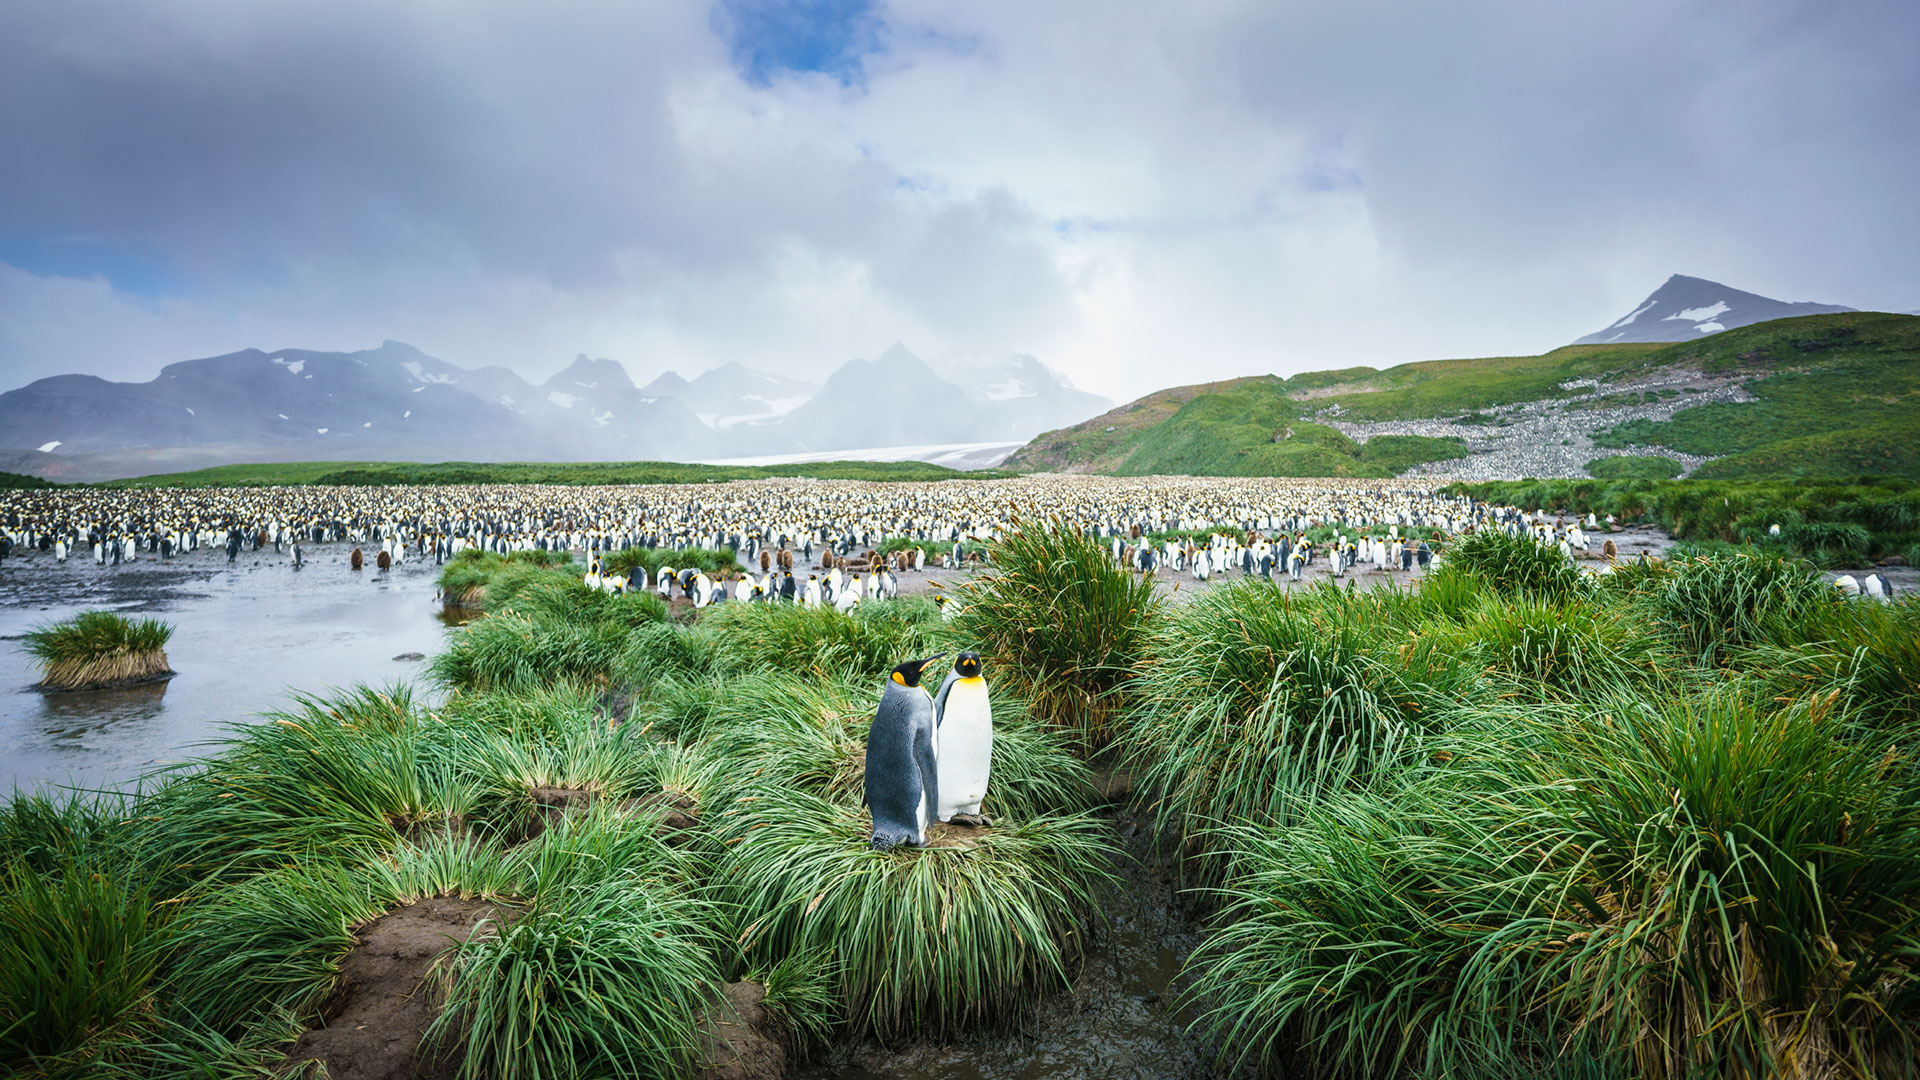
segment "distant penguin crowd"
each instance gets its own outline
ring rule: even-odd
[[[82,561],[108,571],[145,559],[168,560],[209,548],[224,552],[228,565],[321,566],[321,552],[336,544],[360,552],[355,568],[376,575],[417,559],[441,564],[468,550],[578,552],[590,566],[622,549],[733,549],[741,559],[737,571],[677,571],[668,582],[601,573],[601,588],[675,590],[700,606],[729,600],[784,601],[844,610],[897,595],[901,572],[974,565],[983,548],[1020,522],[1056,522],[1102,542],[1118,564],[1139,572],[1188,575],[1201,582],[1229,573],[1301,581],[1311,574],[1339,578],[1360,570],[1409,573],[1429,567],[1452,535],[1489,527],[1529,536],[1574,558],[1592,558],[1612,519],[1551,517],[1542,511],[1486,504],[1407,480],[1053,476],[905,483],[779,478],[708,484],[602,486],[512,485],[22,489],[0,492],[0,565]],[[1892,584],[1882,577],[1856,582],[1848,595],[1891,598]],[[354,560],[336,554],[324,561],[333,568]]]

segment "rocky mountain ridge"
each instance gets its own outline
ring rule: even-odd
[[[86,375],[56,375],[0,395],[0,467],[65,479],[106,478],[240,461],[351,460],[482,461],[698,460],[908,444],[1017,441],[1112,404],[1076,389],[1032,357],[1012,355],[953,369],[956,383],[897,344],[873,360],[849,360],[822,385],[729,363],[688,380],[671,371],[638,388],[619,361],[582,355],[537,386],[506,367],[463,368],[392,340],[373,349],[351,352],[256,349],[170,364],[148,383],[117,383]]]

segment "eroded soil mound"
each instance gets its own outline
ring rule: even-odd
[[[305,1061],[323,1062],[332,1080],[452,1080],[458,1068],[457,1052],[427,1056],[420,1048],[421,1036],[437,1015],[442,1001],[427,980],[437,957],[454,945],[467,940],[484,920],[500,919],[501,911],[487,900],[437,897],[395,910],[355,928],[356,944],[341,962],[337,989],[322,1012],[327,1024],[303,1033],[276,1072],[286,1073]]]
[[[699,1043],[702,1065],[696,1075],[699,1080],[778,1080],[783,1076],[788,1058],[788,1035],[783,1021],[764,1006],[765,988],[756,982],[739,982],[726,985],[723,997],[702,1017],[699,1029]]]

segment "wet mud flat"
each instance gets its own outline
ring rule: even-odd
[[[1106,812],[1119,854],[1112,868],[1120,883],[1103,898],[1103,917],[1072,975],[1073,988],[1037,1001],[1028,1014],[945,1041],[931,1040],[887,1047],[872,1041],[832,1047],[788,1074],[801,1080],[1188,1080],[1233,1076],[1211,1045],[1191,1030],[1199,1012],[1182,1001],[1181,967],[1199,942],[1199,908],[1181,893],[1176,868],[1178,845],[1154,834],[1151,822],[1120,805]],[[1116,786],[1103,783],[1102,789],[1122,793],[1129,782],[1121,775]]]

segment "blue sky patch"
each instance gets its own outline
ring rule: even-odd
[[[861,60],[866,56],[880,51],[883,22],[871,0],[720,0],[714,11],[715,26],[728,43],[734,62],[752,85],[765,86],[780,75],[788,72],[828,74],[847,86],[861,82]]]
[[[101,275],[111,282],[116,291],[150,297],[180,293],[187,287],[187,279],[156,251],[56,233],[0,233],[0,261],[38,276],[89,279]]]

